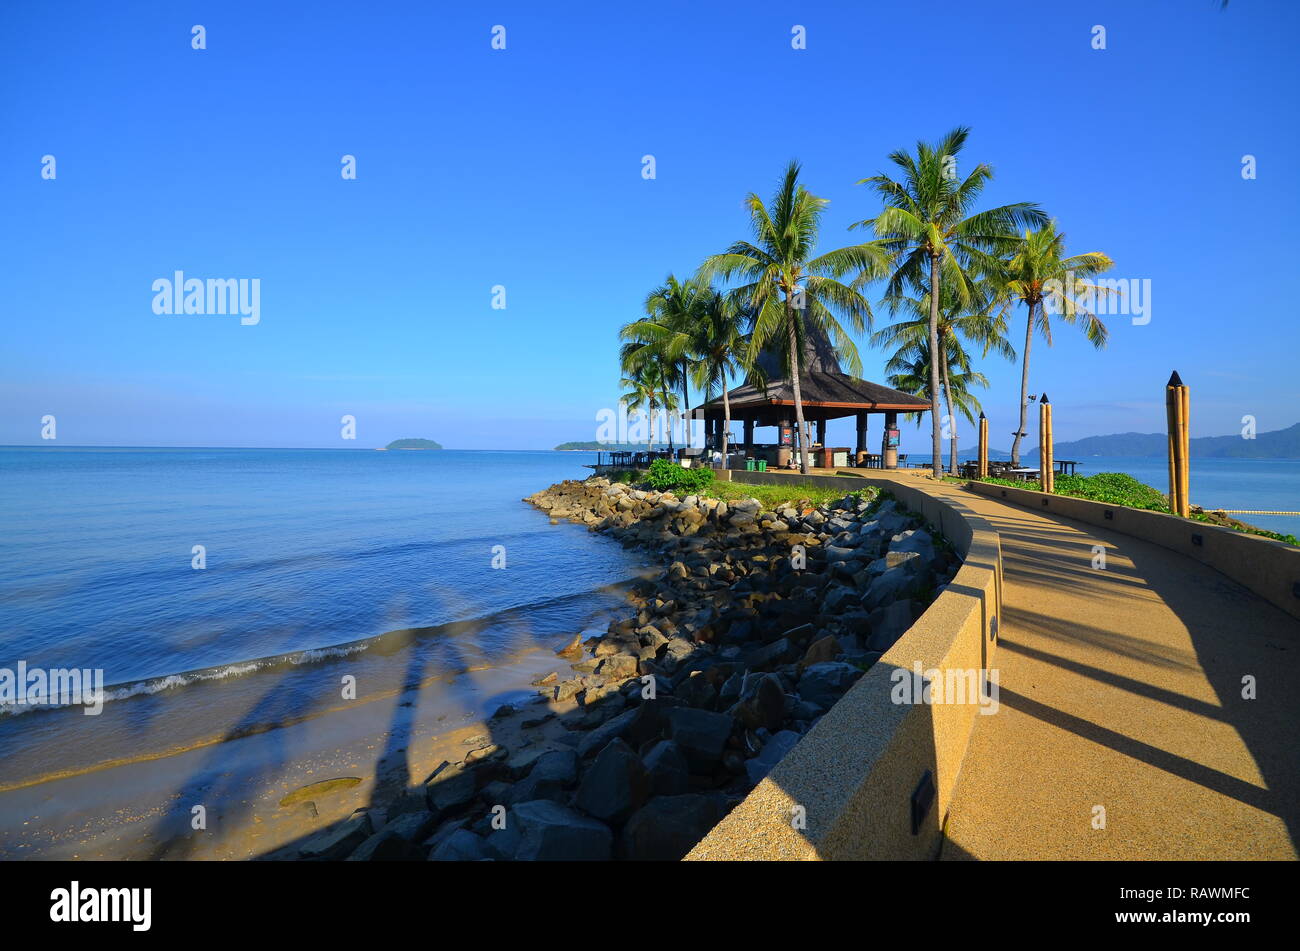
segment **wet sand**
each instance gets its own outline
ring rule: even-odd
[[[382,806],[408,786],[421,783],[444,761],[460,762],[470,750],[495,743],[511,751],[550,745],[566,730],[555,718],[525,731],[521,722],[574,709],[574,701],[558,704],[544,700],[530,682],[554,670],[563,674],[569,665],[547,646],[524,651],[507,664],[426,682],[410,689],[391,691],[287,725],[155,758],[143,759],[0,792],[0,859],[246,859],[264,857],[364,807]],[[344,777],[360,780],[312,798],[313,807],[300,802],[282,808],[281,799],[306,785]],[[506,702],[517,706],[515,714],[489,721],[490,714]]]

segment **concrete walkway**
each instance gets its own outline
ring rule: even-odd
[[[1000,712],[977,718],[945,827],[944,859],[1295,859],[1300,838],[1300,623],[1214,570],[1159,546],[1060,517],[1040,513],[925,479],[926,491],[954,499],[988,520],[1000,534],[1004,566],[1004,600],[995,665],[1000,675]],[[915,486],[923,475],[870,472],[869,477],[902,479]],[[1245,677],[1255,678],[1257,699],[1242,698]],[[1105,549],[1105,569],[1093,568],[1096,545]]]
[[[955,498],[990,522],[1001,536],[1005,587],[996,666],[1001,676],[1000,711],[978,718],[948,816],[943,859],[1296,859],[1300,830],[1300,623],[1212,569],[1161,547],[1123,535],[995,500],[946,484],[927,483],[928,491]],[[1243,677],[1255,677],[1257,699],[1243,699]],[[1095,545],[1105,548],[1105,569],[1094,568]],[[917,475],[898,475],[914,485]]]

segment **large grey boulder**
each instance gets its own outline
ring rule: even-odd
[[[650,778],[640,759],[632,749],[620,739],[614,739],[602,750],[581,780],[574,803],[583,811],[596,818],[616,825],[621,824],[646,802],[650,794]]]
[[[673,796],[660,796],[651,800],[628,821],[622,836],[623,856],[630,860],[659,861],[679,861],[710,831],[720,818],[717,802],[713,797],[700,794],[688,794]]]
[[[912,601],[907,600],[899,600],[890,603],[872,612],[869,618],[870,634],[865,643],[866,650],[883,652],[888,650],[911,625],[913,621]]]
[[[613,836],[609,828],[599,821],[581,815],[568,807],[546,800],[521,803],[513,809],[510,816],[518,825],[522,836],[515,857],[523,861],[605,861],[612,857]]]
[[[445,838],[429,855],[429,861],[475,861],[490,857],[484,840],[466,829],[458,829]]]
[[[853,665],[841,662],[828,662],[812,665],[805,670],[798,683],[798,691],[800,698],[828,710],[862,675],[863,671]]]
[[[668,710],[666,716],[668,737],[674,741],[682,751],[692,772],[703,774],[711,772],[720,760],[734,726],[734,720],[730,715],[691,708],[681,707]]]
[[[544,799],[561,802],[565,799],[564,789],[576,782],[578,770],[578,753],[573,750],[555,750],[542,754],[524,778],[512,787],[507,801],[514,803]]]
[[[655,744],[643,757],[643,764],[648,775],[650,783],[651,796],[671,796],[687,792],[690,786],[689,767],[685,757],[680,748],[673,741],[663,740]]]

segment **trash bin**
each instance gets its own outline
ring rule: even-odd
[[[745,459],[745,471],[755,471],[756,467],[755,460],[751,459]]]
[[[766,472],[766,460],[758,460],[756,464],[757,466],[757,471],[762,472]]]

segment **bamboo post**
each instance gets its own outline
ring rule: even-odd
[[[1045,392],[1040,400],[1040,483],[1043,491],[1051,494],[1054,490],[1054,463],[1052,417],[1052,409]]]
[[[979,418],[978,437],[978,478],[983,479],[988,478],[988,420],[982,411]]]
[[[1188,499],[1189,483],[1189,390],[1182,382],[1178,373],[1174,370],[1166,386],[1166,398],[1169,462],[1170,508],[1172,513],[1185,518],[1191,513]]]

